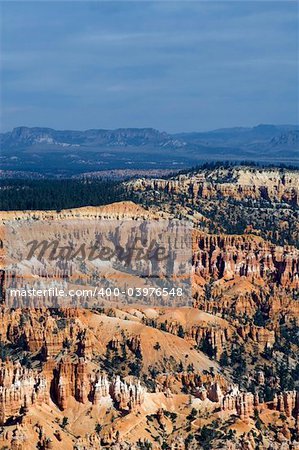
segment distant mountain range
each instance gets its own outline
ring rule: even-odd
[[[83,131],[59,131],[49,128],[33,127],[35,128],[21,127],[15,128],[10,132],[0,134],[1,156],[1,171],[28,171],[51,175],[56,174],[63,175],[113,169],[178,169],[196,165],[204,161],[219,160],[246,160],[269,163],[299,164],[299,126],[291,125],[259,125],[252,128],[231,128],[202,132],[170,134],[150,128],[129,128],[112,130],[94,129]]]

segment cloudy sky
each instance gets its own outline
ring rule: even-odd
[[[153,127],[170,132],[202,130],[233,126],[250,126],[261,123],[298,123],[298,81],[297,52],[298,26],[297,3],[285,1],[235,1],[207,2],[165,1],[161,2],[139,1],[32,2],[2,1],[1,52],[1,127],[4,132],[16,126],[45,126],[60,129],[112,128],[123,127]]]

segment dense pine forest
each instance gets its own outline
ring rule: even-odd
[[[58,210],[89,205],[95,206],[112,203],[124,199],[124,193],[120,183],[110,180],[76,180],[65,179],[61,180],[0,180],[0,209],[5,211],[12,210]]]

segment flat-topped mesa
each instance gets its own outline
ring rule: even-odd
[[[12,362],[7,360],[7,361],[1,363],[0,368],[0,423],[4,424],[9,417],[16,417],[22,414],[22,409],[27,409],[29,405],[38,404],[40,405],[49,403],[49,390],[47,385],[47,381],[43,375],[31,369],[26,368],[18,362]]]
[[[215,279],[232,279],[237,276],[246,278],[250,280],[262,279],[273,282],[279,285],[294,287],[299,287],[299,250],[291,246],[285,247],[276,246],[256,237],[247,235],[240,236],[236,235],[210,235],[198,231],[194,233],[193,254],[194,273],[199,276],[205,279],[212,277]]]

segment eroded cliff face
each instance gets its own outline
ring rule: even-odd
[[[296,449],[299,429],[298,410],[298,275],[299,253],[295,245],[280,246],[252,234],[237,235],[217,234],[195,229],[193,236],[193,266],[192,283],[194,299],[194,307],[183,308],[111,304],[92,310],[80,308],[50,309],[42,307],[25,309],[0,307],[0,350],[0,420],[4,430],[0,434],[0,446],[20,450],[30,450],[38,445],[42,449],[88,450],[106,448],[123,450],[147,448],[160,449],[167,444],[172,449],[193,450],[209,436],[211,448],[226,448],[231,450]],[[294,183],[293,177],[277,180],[276,173],[267,174],[268,197],[292,204],[295,198],[289,189]],[[246,186],[251,180],[239,173],[237,179],[230,173],[229,185],[236,183],[237,191],[222,187],[222,197],[245,196],[260,199],[264,176],[254,190]],[[136,219],[140,210],[130,203],[123,214],[121,205],[101,211],[84,209],[83,217],[130,217]],[[2,297],[12,275],[3,271],[0,278]],[[53,220],[59,221],[62,216],[77,217],[79,210],[53,215]],[[209,199],[218,194],[207,188],[205,194]],[[141,209],[146,217],[157,217],[155,213]],[[213,178],[201,183],[219,184]],[[57,279],[63,276],[63,271],[55,274]],[[41,216],[49,218],[48,213],[40,212]],[[23,214],[30,221],[31,213]]]
[[[299,392],[297,391],[289,391],[287,392],[283,392],[275,395],[272,403],[273,409],[274,409],[283,413],[288,417],[289,417],[293,416],[296,420],[298,423],[299,415]]]
[[[144,191],[149,190],[154,190],[174,194],[186,194],[191,197],[194,205],[199,198],[207,199],[216,198],[220,196],[233,198],[236,200],[243,200],[247,198],[255,200],[259,200],[263,199],[275,202],[284,202],[296,205],[299,205],[298,193],[299,189],[298,176],[298,172],[286,171],[276,169],[262,170],[251,168],[236,168],[224,169],[219,169],[208,171],[203,170],[193,174],[179,175],[171,179],[141,179],[134,181],[128,183],[129,189]]]
[[[263,390],[270,382],[265,374],[270,367],[255,373],[257,390],[255,394],[231,382],[231,372],[222,369],[210,360],[211,368],[198,370],[191,352],[188,356],[185,347],[175,347],[180,367],[175,365],[171,373],[165,374],[158,364],[154,367],[145,364],[150,352],[156,352],[155,360],[163,359],[166,367],[166,349],[170,342],[152,340],[152,348],[144,345],[142,328],[145,328],[145,339],[150,339],[150,326],[145,324],[146,320],[153,320],[153,310],[129,308],[112,312],[111,308],[102,313],[64,310],[64,328],[57,333],[53,323],[60,323],[62,311],[57,317],[46,310],[28,310],[25,320],[23,310],[15,310],[4,324],[1,342],[6,342],[7,360],[2,363],[0,370],[0,381],[1,421],[6,431],[0,438],[3,444],[27,450],[26,440],[38,442],[46,448],[59,448],[62,442],[69,448],[79,444],[91,449],[116,445],[123,446],[128,439],[148,439],[143,433],[130,436],[129,425],[139,418],[143,429],[149,426],[153,433],[173,432],[173,420],[177,421],[177,410],[181,411],[178,425],[196,427],[197,419],[203,410],[210,420],[236,420],[236,440],[240,430],[247,433],[255,428],[257,417],[265,423],[272,417],[272,423],[281,422],[279,414],[283,414],[283,436],[290,444],[298,427],[298,392],[283,390],[275,376],[271,382],[276,393],[270,401],[263,397]],[[220,360],[224,350],[230,355],[229,349],[237,336],[239,347],[246,343],[245,353],[253,351],[256,337],[250,329],[245,333],[243,329],[237,329],[226,320],[218,318],[215,322],[210,314],[198,311],[198,318],[191,309],[184,312],[164,309],[155,311],[155,334],[165,322],[168,329],[163,332],[164,336],[170,335],[190,346],[209,352],[208,348],[216,350],[209,357]],[[37,367],[27,368],[19,362],[12,363],[10,344],[19,342],[19,336],[34,336],[33,329],[39,335],[38,323],[46,330],[42,340],[35,340],[34,345],[26,341],[22,361],[34,366],[33,354],[38,362]],[[113,375],[113,371],[139,361],[141,365],[137,376],[123,372],[123,376]],[[112,329],[110,335],[96,340],[105,330],[106,324],[111,327],[113,321],[118,328],[122,324],[123,330],[118,336]],[[67,441],[70,431],[78,433],[85,420],[88,434],[81,433],[80,439]],[[46,341],[51,342],[51,352],[43,351]],[[110,426],[111,414],[118,418],[114,426]],[[13,322],[20,333],[13,334]],[[80,419],[73,421],[73,410]],[[190,416],[190,409],[196,411],[196,416]],[[125,322],[118,317],[125,313]],[[66,416],[70,423],[62,424]],[[100,428],[95,431],[100,416]],[[67,339],[68,344],[61,338],[60,333]],[[7,315],[2,309],[2,319]],[[261,351],[268,338],[261,344]],[[147,423],[149,415],[154,418]],[[127,422],[122,417],[131,418]],[[103,365],[103,357],[107,363]]]
[[[90,402],[95,405],[100,406],[103,401],[114,404],[117,409],[130,411],[134,410],[144,402],[144,395],[146,391],[141,385],[139,381],[135,383],[122,381],[119,376],[109,381],[106,374],[98,374],[94,375],[86,373],[89,368],[87,362],[82,359],[75,362],[70,358],[64,358],[58,363],[52,359],[47,362],[42,370],[25,369],[19,362],[12,362],[8,360],[2,363],[0,369],[0,392],[1,414],[1,426],[10,420],[20,418],[28,412],[31,405],[43,405],[56,404],[61,411],[67,410],[71,397],[80,403],[85,404]]]
[[[132,411],[141,406],[144,401],[145,388],[140,385],[140,381],[131,382],[122,381],[118,375],[110,381],[109,381],[106,373],[93,372],[89,373],[90,368],[87,361],[82,358],[75,362],[68,357],[64,357],[57,365],[52,359],[45,366],[45,371],[51,381],[51,395],[52,400],[62,411],[67,410],[71,397],[80,403],[85,404],[90,403],[100,407],[104,404],[109,404],[119,410],[126,411]]]
[[[127,428],[120,418],[114,426],[103,421],[99,432],[91,431],[84,437],[77,438],[76,443],[72,439],[68,440],[71,424],[64,422],[64,417],[73,417],[71,412],[75,407],[77,418],[79,412],[84,417],[91,415],[93,424],[97,425],[96,416],[112,409],[126,414],[133,414],[132,419],[134,424],[134,413],[143,424],[152,416],[147,426],[151,426],[154,433],[156,423],[157,429],[165,433],[173,428],[172,420],[177,420],[176,408],[181,404],[181,414],[187,415],[188,396],[192,395],[192,413],[186,420],[196,427],[198,411],[204,410],[206,414],[218,420],[238,419],[238,425],[243,424],[241,430],[253,430],[256,417],[269,417],[277,412],[285,415],[286,419],[282,431],[284,438],[279,438],[286,442],[290,442],[293,431],[298,428],[299,400],[297,391],[279,392],[269,404],[261,401],[257,393],[240,391],[237,385],[233,385],[221,373],[185,372],[158,376],[155,392],[151,393],[141,386],[140,381],[124,381],[118,376],[110,380],[105,373],[97,371],[81,358],[64,357],[58,362],[51,358],[46,362],[41,370],[26,369],[19,363],[3,362],[0,369],[0,379],[1,421],[6,431],[1,434],[0,442],[18,450],[29,450],[35,438],[44,449],[58,448],[63,442],[67,449],[76,444],[88,449],[97,448],[133,448],[126,445]],[[48,407],[47,418],[40,412]],[[53,427],[48,427],[49,420],[53,420]],[[187,390],[187,395],[180,394],[181,390]],[[85,425],[90,429],[90,418]]]
[[[21,365],[18,361],[14,362],[8,360],[0,364],[0,424],[4,425],[8,419],[17,417],[28,412],[30,405],[41,405],[49,403],[49,387],[47,384],[47,380],[44,375]]]
[[[193,261],[194,273],[205,280],[212,278],[215,280],[223,279],[228,281],[237,277],[243,277],[252,282],[261,280],[290,287],[298,288],[299,284],[299,250],[291,246],[280,247],[253,236],[223,236],[209,235],[199,232],[194,232],[193,255]]]
[[[299,177],[297,171],[273,169],[261,169],[249,167],[230,167],[232,168],[203,169],[167,179],[141,179],[130,181],[125,185],[127,192],[133,197],[135,201],[150,208],[151,211],[161,211],[177,218],[186,218],[193,222],[199,228],[210,233],[245,234],[253,234],[280,245],[294,245],[298,248],[299,234],[298,207]]]

